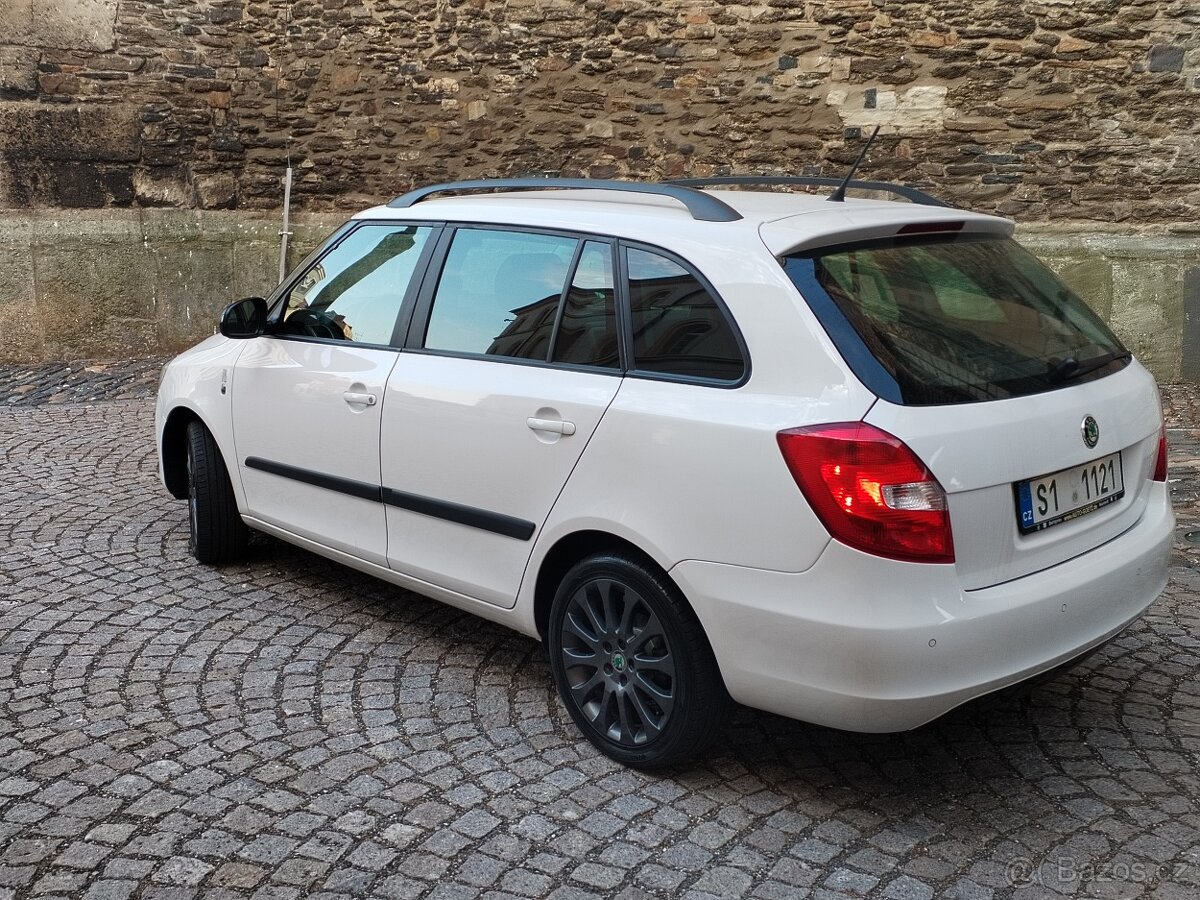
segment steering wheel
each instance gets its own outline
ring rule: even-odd
[[[284,323],[285,330],[308,336],[341,340],[345,338],[345,334],[332,318],[322,312],[306,308],[296,310],[289,315]]]

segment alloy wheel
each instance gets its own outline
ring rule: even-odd
[[[636,748],[656,739],[666,727],[675,705],[678,679],[675,660],[661,622],[640,593],[623,581],[598,577],[579,586],[569,599],[561,628],[561,657],[571,700],[599,734],[623,747]]]

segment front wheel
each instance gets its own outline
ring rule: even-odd
[[[217,564],[236,560],[244,555],[248,541],[248,528],[241,519],[225,463],[210,433],[200,421],[193,421],[188,424],[186,461],[189,517],[189,550],[200,563]]]
[[[604,553],[591,556],[576,564],[562,579],[552,606],[546,640],[558,693],[578,727],[603,753],[624,764],[647,769],[672,765],[702,752],[719,734],[730,705],[713,653],[698,620],[676,587],[659,570],[628,554]]]

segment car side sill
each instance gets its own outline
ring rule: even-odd
[[[515,597],[508,608],[453,591],[329,547],[252,516],[242,515],[243,520],[251,528],[271,535],[281,540],[402,588],[499,624],[540,641],[540,636],[531,616],[517,615],[515,611]]]

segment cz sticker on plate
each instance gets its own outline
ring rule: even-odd
[[[1023,534],[1042,530],[1090,513],[1118,500],[1124,496],[1122,454],[1118,452],[1087,463],[1015,484],[1019,530]]]

